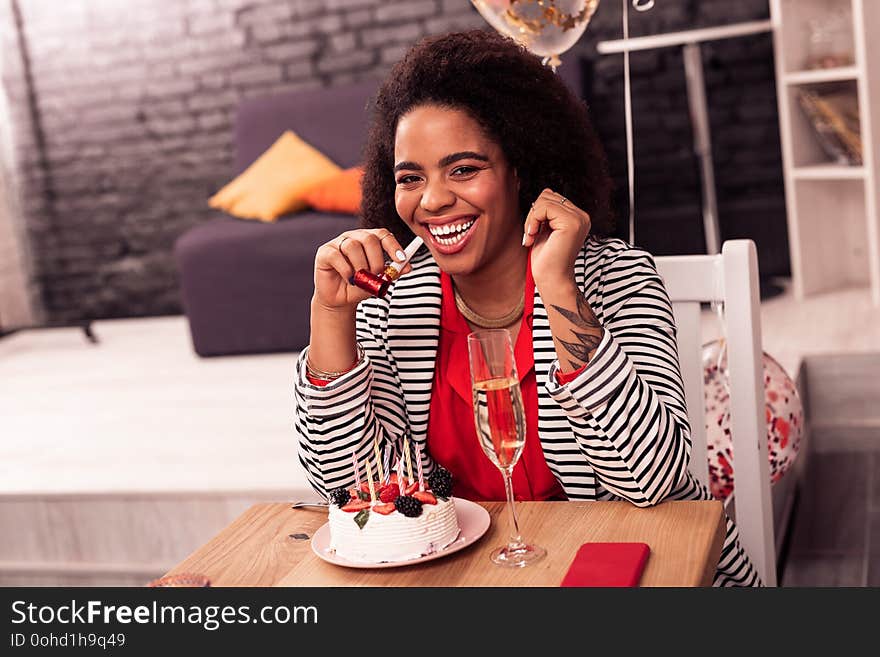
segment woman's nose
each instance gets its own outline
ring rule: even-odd
[[[455,201],[455,194],[441,181],[428,182],[423,191],[420,202],[420,207],[427,212],[437,212],[446,207],[453,205]]]

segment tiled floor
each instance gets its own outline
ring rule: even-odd
[[[849,587],[880,586],[880,451],[870,452],[818,452],[811,454],[793,518],[786,559],[782,565],[781,584],[787,587]]]

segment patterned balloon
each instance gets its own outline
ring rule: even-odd
[[[720,339],[703,346],[703,361],[706,429],[711,493],[717,498],[724,501],[734,489],[734,476],[730,427],[729,386],[727,375],[726,349]],[[768,454],[771,483],[778,481],[792,465],[798,453],[804,425],[804,412],[795,384],[776,360],[764,352],[762,359],[765,394],[765,409],[768,428]]]
[[[561,63],[559,55],[571,48],[582,35],[599,4],[599,0],[470,0],[481,15],[499,32],[516,40],[533,53],[542,57],[544,62],[555,69]]]

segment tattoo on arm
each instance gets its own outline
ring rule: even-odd
[[[582,295],[578,295],[577,300],[577,313],[555,305],[551,306],[572,323],[581,329],[594,330],[601,328],[601,326],[591,309],[588,302]]]
[[[580,367],[584,363],[589,362],[590,356],[590,352],[596,349],[601,341],[600,337],[576,332],[573,332],[579,342],[570,342],[559,339],[559,341],[566,349],[570,354],[580,361],[576,368]]]
[[[559,339],[560,344],[577,360],[569,359],[569,363],[576,369],[590,360],[589,354],[596,349],[601,341],[602,334],[601,325],[595,316],[586,299],[579,295],[577,299],[577,313],[562,307],[554,305],[552,307],[575,326],[585,332],[580,332],[575,330],[571,330],[577,342],[570,342]]]

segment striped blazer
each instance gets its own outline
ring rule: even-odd
[[[548,465],[570,500],[627,500],[638,506],[649,506],[667,499],[711,499],[711,493],[689,473],[690,433],[678,360],[671,303],[650,254],[616,239],[599,239],[589,238],[574,263],[576,281],[606,332],[588,368],[573,381],[561,386],[555,378],[558,362],[545,306],[535,288],[533,326],[534,364],[538,387],[538,436]],[[440,333],[441,296],[440,269],[425,247],[412,260],[413,270],[397,281],[384,299],[371,298],[359,304],[357,312],[357,339],[365,356],[354,369],[324,387],[312,386],[305,376],[308,348],[299,355],[294,385],[296,429],[299,435],[299,457],[314,488],[325,496],[333,488],[353,484],[352,452],[360,463],[374,459],[374,440],[400,454],[404,435],[421,447],[424,472],[429,473],[436,467],[426,446],[431,392]],[[737,529],[728,517],[726,535],[714,585],[760,585],[759,577],[739,543]]]

